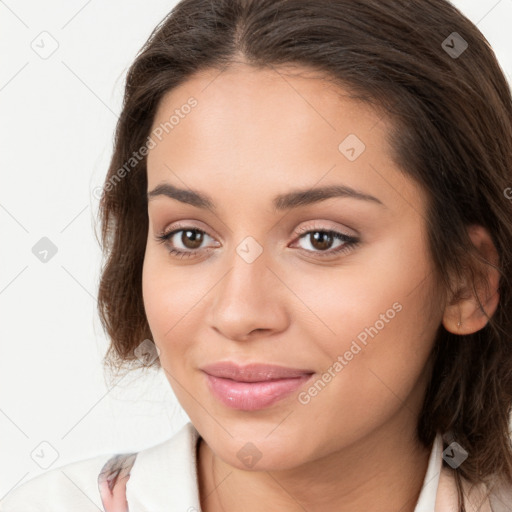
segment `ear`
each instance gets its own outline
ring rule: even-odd
[[[455,296],[445,307],[442,323],[446,330],[455,334],[462,335],[471,334],[480,330],[487,324],[489,319],[496,311],[499,301],[499,272],[496,268],[499,264],[499,257],[495,246],[488,231],[483,226],[473,225],[468,228],[468,235],[484,262],[477,261],[483,277],[478,282],[472,283],[467,275],[467,280],[460,284]]]

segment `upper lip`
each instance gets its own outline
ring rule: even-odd
[[[219,362],[208,365],[202,367],[201,370],[210,375],[217,377],[226,378],[242,382],[257,382],[280,379],[302,377],[314,373],[313,371],[305,369],[299,369],[267,364],[254,363],[246,365],[239,365],[229,360],[224,362]]]

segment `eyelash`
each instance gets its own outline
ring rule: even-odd
[[[321,251],[313,251],[300,249],[308,253],[312,253],[321,257],[327,257],[345,253],[356,247],[359,243],[359,239],[333,230],[314,228],[307,226],[298,229],[299,239],[304,237],[309,234],[318,232],[332,235],[334,239],[346,242],[339,247],[333,250]],[[198,228],[191,226],[178,226],[178,228],[167,233],[164,231],[154,237],[158,243],[165,244],[176,234],[185,231],[192,231],[202,233],[210,236],[206,232]],[[210,250],[212,248],[183,251],[171,247],[167,247],[168,252],[173,256],[181,259],[185,257],[192,257],[202,250]]]

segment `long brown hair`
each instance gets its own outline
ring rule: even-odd
[[[135,361],[134,349],[144,340],[153,338],[144,311],[141,277],[148,227],[146,157],[134,158],[147,143],[157,107],[164,94],[188,79],[193,73],[209,68],[223,69],[240,60],[260,68],[290,64],[314,70],[350,91],[353,97],[371,104],[385,112],[395,128],[389,137],[398,168],[421,185],[429,196],[427,219],[431,255],[440,279],[449,291],[452,275],[479,279],[480,260],[467,234],[467,226],[478,223],[488,229],[499,254],[499,306],[484,328],[473,334],[458,337],[439,326],[431,360],[432,374],[417,427],[418,438],[428,447],[438,432],[449,433],[470,455],[455,473],[460,487],[462,476],[474,484],[497,476],[512,484],[512,452],[509,425],[512,400],[512,178],[512,101],[510,88],[490,46],[477,27],[446,0],[182,0],[155,29],[128,71],[124,101],[117,127],[114,150],[100,203],[101,239],[105,257],[98,296],[99,317],[111,341],[104,363],[118,369]]]

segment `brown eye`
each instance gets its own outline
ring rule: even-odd
[[[201,245],[203,241],[204,237],[204,232],[197,230],[192,230],[188,229],[186,230],[181,230],[182,236],[181,234],[180,240],[184,247],[188,249],[193,250],[198,249]]]
[[[314,248],[321,251],[328,250],[332,244],[335,239],[331,233],[323,231],[316,231],[314,232],[310,232],[308,236],[311,244]]]
[[[205,237],[215,240],[202,230],[191,227],[182,227],[167,233],[162,233],[156,236],[156,241],[167,246],[167,248],[171,255],[181,258],[196,256],[200,252],[208,250],[210,247],[202,247]]]
[[[359,239],[349,235],[332,230],[322,229],[316,229],[309,227],[299,229],[300,236],[297,243],[300,249],[305,252],[321,257],[340,255],[349,251],[356,247],[359,243]],[[307,242],[306,248],[301,242]]]

